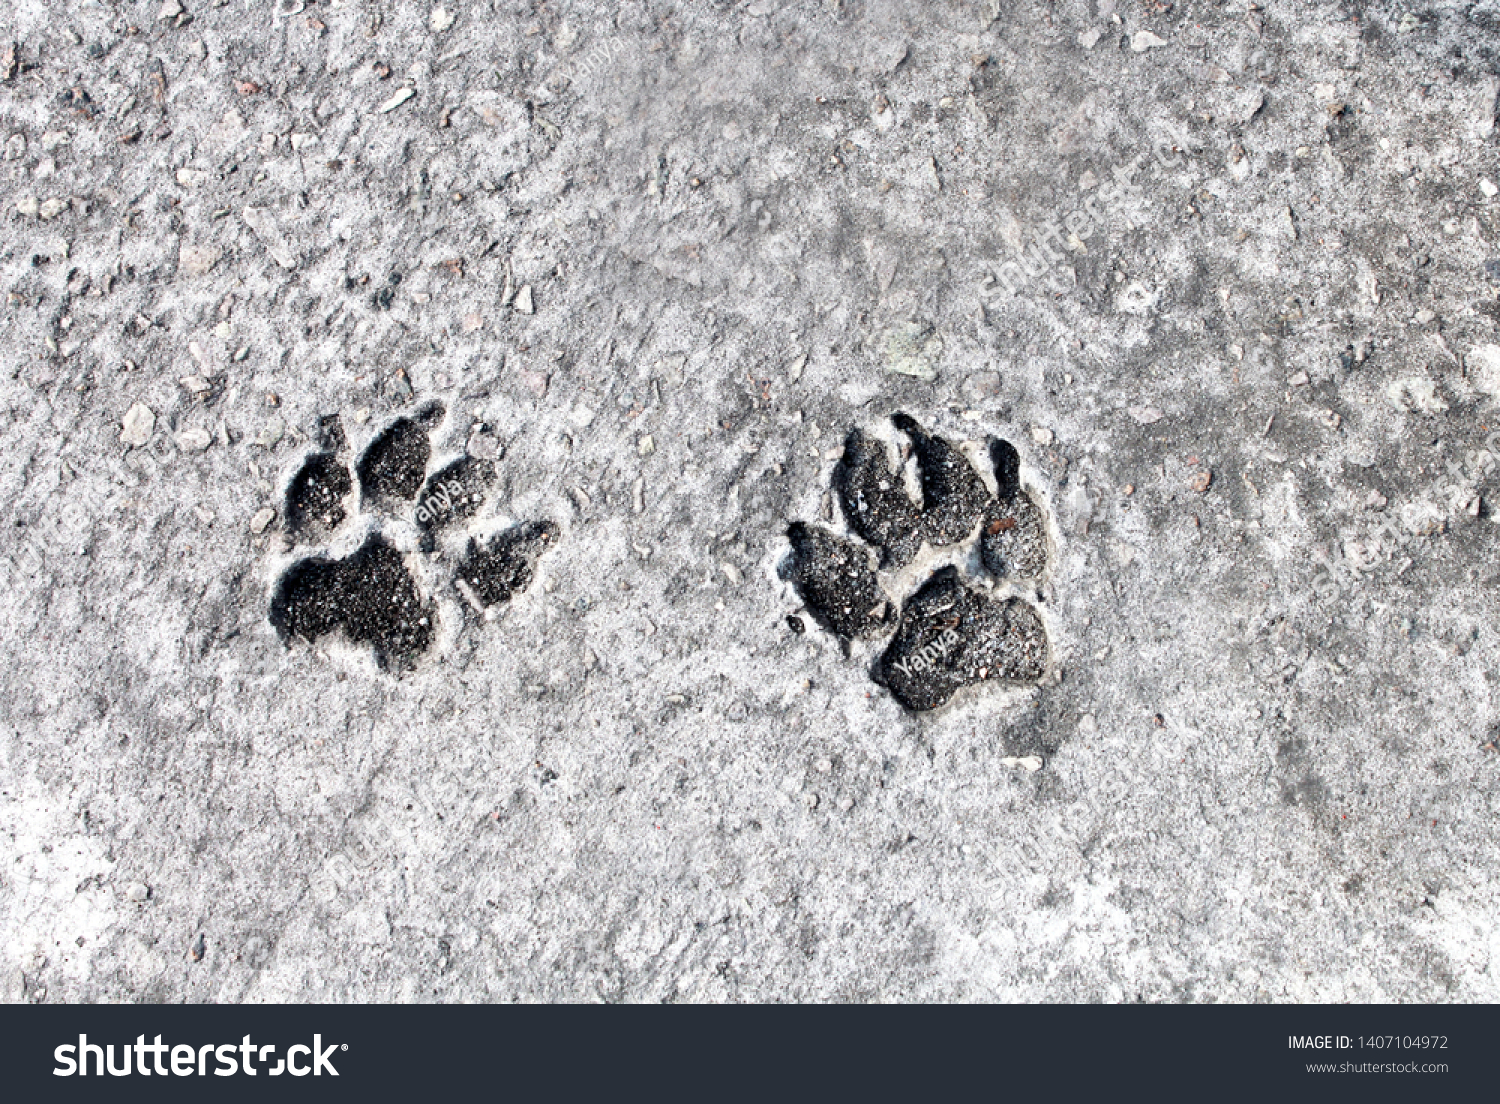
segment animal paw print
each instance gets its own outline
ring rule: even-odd
[[[908,709],[923,711],[941,707],[961,688],[980,683],[1032,684],[1046,673],[1049,656],[1048,636],[1036,608],[1019,597],[995,598],[997,584],[1037,584],[1048,568],[1049,540],[1046,519],[1036,498],[1021,485],[1019,453],[1008,441],[992,438],[987,447],[993,490],[961,449],[899,412],[891,420],[907,441],[900,466],[892,468],[887,442],[856,429],[849,434],[832,483],[846,524],[860,541],[800,521],[787,530],[792,550],[784,572],[815,621],[845,642],[892,637],[871,672]],[[907,493],[906,460],[914,453],[919,499]],[[924,579],[901,607],[889,596]]]
[[[444,417],[443,408],[434,402],[395,420],[369,443],[351,470],[345,459],[348,445],[336,414],[320,421],[320,448],[302,463],[287,487],[284,514],[289,535],[296,541],[329,545],[358,539],[356,550],[339,559],[326,552],[297,560],[280,577],[270,605],[269,621],[286,644],[340,634],[354,644],[371,646],[380,668],[410,669],[435,641],[441,604],[435,593],[426,595],[408,564],[414,556],[431,564],[440,545],[454,544],[452,587],[468,607],[483,617],[530,586],[539,556],[557,541],[558,529],[551,521],[523,523],[484,538],[468,531],[490,501],[498,470],[492,461],[466,455],[440,465],[429,474],[433,456],[431,436]]]

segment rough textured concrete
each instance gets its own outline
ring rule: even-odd
[[[0,24],[0,411],[0,986],[24,1000],[1497,1000],[1497,488],[1500,370],[1496,104],[1500,16],[1494,4],[1128,2],[474,2],[13,0]],[[940,710],[909,712],[874,677],[885,639],[840,640],[809,617],[787,572],[793,521],[852,537],[832,486],[851,429],[900,447],[896,412],[964,448],[994,492],[984,442],[1009,440],[1052,555],[1039,582],[993,578],[975,544],[930,547],[877,573],[897,604],[940,568],[1040,611],[1050,656],[1037,683],[968,685]],[[286,571],[310,557],[345,558],[374,536],[397,550],[415,591],[384,556],[358,622],[416,649],[402,664],[310,616],[283,640],[269,616]],[[310,455],[338,452],[350,468],[397,418],[428,416],[392,494],[296,492],[317,525],[288,520],[288,490]],[[495,467],[454,518],[440,476],[465,453]],[[911,458],[894,477],[917,494]]]

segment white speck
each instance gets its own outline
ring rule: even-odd
[[[443,7],[433,8],[430,17],[429,24],[432,30],[439,33],[446,31],[454,24],[455,17]]]
[[[257,535],[264,532],[274,518],[275,514],[274,508],[264,507],[253,515],[250,522],[251,531]]]
[[[1132,36],[1130,45],[1133,52],[1140,53],[1152,48],[1166,46],[1167,42],[1149,31],[1137,31]]]
[[[1483,195],[1488,198],[1492,198],[1500,193],[1500,189],[1492,181],[1487,178],[1482,178],[1479,182],[1479,188]]]
[[[522,287],[516,296],[514,301],[515,309],[521,313],[530,315],[534,313],[534,304],[532,288],[529,284]]]
[[[455,586],[470,605],[477,613],[483,614],[487,611],[477,593],[469,583],[460,577],[455,579]]]
[[[1043,761],[1040,757],[1032,756],[1024,757],[1004,757],[999,760],[1002,765],[1013,769],[1020,769],[1029,772],[1034,772],[1043,768]]]
[[[377,109],[377,113],[387,113],[401,106],[416,94],[413,88],[401,88],[395,93]]]

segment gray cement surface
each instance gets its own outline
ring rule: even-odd
[[[1490,1001],[1500,998],[1497,522],[1500,456],[1500,7],[1496,3],[750,0],[700,2],[279,0],[11,0],[0,35],[0,993],[25,1001],[601,1000]],[[993,492],[985,441],[1010,441],[1050,555],[1039,579],[996,577],[972,540],[877,568],[889,625],[926,578],[948,566],[988,601],[1017,597],[1046,627],[1047,670],[1034,682],[977,681],[929,712],[909,711],[875,678],[886,638],[842,640],[811,618],[788,574],[792,522],[854,537],[833,486],[851,429],[887,442],[895,486],[920,493],[897,412],[964,448]],[[290,568],[350,556],[370,539],[397,550],[337,584],[399,661],[309,613],[283,636],[270,613]],[[388,425],[435,410],[383,495],[359,484],[305,498],[320,525],[296,528],[287,493],[309,456],[336,451],[350,472]],[[439,475],[465,454],[495,465],[455,518]],[[475,561],[528,524],[527,558]],[[947,636],[918,665],[951,661]]]

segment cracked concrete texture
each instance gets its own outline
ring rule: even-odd
[[[0,37],[0,388],[7,448],[0,455],[0,985],[25,1000],[1497,1000],[1495,482],[1484,444],[1496,427],[1498,7],[1391,3],[873,2],[250,2],[15,2]],[[899,410],[953,441],[1009,440],[1056,528],[1056,558],[1041,593],[1053,669],[1036,688],[973,687],[933,714],[908,713],[869,678],[875,651],[788,624],[801,605],[781,573],[790,522],[839,523],[827,488],[848,430],[881,426]],[[436,400],[432,470],[466,453],[497,458],[492,525],[550,518],[561,534],[528,588],[487,621],[467,611],[446,552],[362,503],[331,541],[343,556],[372,528],[394,540],[437,616],[434,646],[409,673],[381,673],[367,652],[333,639],[284,647],[266,616],[280,574],[310,551],[286,532],[286,487],[336,413],[357,456],[387,424]]]

